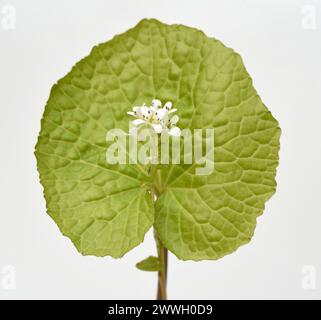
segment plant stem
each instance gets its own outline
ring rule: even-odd
[[[167,249],[163,246],[156,231],[155,230],[154,236],[155,234],[155,239],[157,246],[157,250],[159,259],[163,269],[158,272],[158,281],[157,296],[157,300],[166,300],[167,298],[167,275],[168,257],[168,253]]]
[[[168,255],[168,250],[164,247],[155,228],[154,230],[154,236],[156,243],[158,256],[160,263],[162,267],[158,274],[157,300],[167,300],[167,277]],[[152,200],[154,205],[161,192],[159,177],[158,173],[157,166],[152,163],[150,169],[151,178],[153,182],[153,187],[151,191]]]

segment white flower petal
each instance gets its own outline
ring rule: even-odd
[[[156,108],[160,108],[162,105],[161,101],[157,99],[153,99],[152,102],[152,106]]]
[[[175,126],[173,127],[169,130],[169,135],[176,136],[176,137],[180,136],[181,132],[180,128],[179,128]]]
[[[168,116],[164,118],[161,122],[164,127],[168,127],[170,123],[169,117]]]
[[[140,109],[142,113],[142,114],[147,113],[150,109],[150,108],[146,106],[142,106]]]
[[[172,102],[169,101],[165,103],[167,104],[164,105],[164,107],[168,112],[170,110],[172,106]]]
[[[126,113],[133,116],[136,116],[134,112],[130,111]]]
[[[155,115],[156,121],[160,121],[164,119],[165,118],[167,114],[167,110],[163,108],[164,109],[160,109],[155,112]]]
[[[163,129],[161,124],[152,124],[152,126],[155,132],[157,133],[161,133]]]
[[[178,110],[174,108],[175,109],[172,109],[168,112],[171,113],[176,112]]]
[[[132,121],[133,125],[137,126],[146,122],[142,119],[135,119],[134,121],[133,119],[133,123]]]
[[[134,106],[133,109],[133,113],[134,111],[135,116],[140,117],[142,116],[141,109],[143,107],[138,106]]]
[[[175,115],[170,119],[170,123],[174,125],[179,121],[179,116]]]
[[[141,111],[143,119],[148,120],[150,119],[153,114],[153,112],[149,107],[145,106],[143,106],[142,108],[141,106]]]

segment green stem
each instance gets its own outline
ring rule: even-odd
[[[158,257],[161,265],[161,269],[158,273],[158,281],[157,296],[157,300],[167,300],[167,277],[168,255],[168,250],[164,247],[156,230],[154,228],[154,237],[156,242]],[[157,169],[157,165],[151,163],[150,172],[151,178],[153,185],[151,192],[152,200],[154,203],[154,205],[162,190],[160,187],[160,178],[159,173]]]
[[[156,230],[154,228],[154,236],[157,248],[158,257],[162,268],[158,273],[158,283],[157,296],[157,300],[166,300],[167,298],[167,294],[166,290],[167,284],[167,266],[168,251],[163,245]],[[158,195],[158,193],[154,187],[151,193],[152,199],[154,203],[157,199]],[[151,168],[151,175],[154,179],[156,174],[157,176],[157,171],[156,166],[152,165]]]
[[[167,273],[168,257],[168,253],[167,249],[163,246],[156,231],[155,232],[155,240],[157,245],[157,249],[158,255],[162,268],[158,273],[158,281],[157,296],[157,300],[166,300],[167,298]]]

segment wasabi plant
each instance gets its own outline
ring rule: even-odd
[[[157,299],[166,299],[167,266],[168,250],[181,260],[216,260],[234,251],[251,240],[255,229],[257,217],[262,214],[266,202],[276,190],[275,178],[278,161],[280,130],[278,123],[263,103],[257,93],[239,55],[216,39],[209,38],[201,31],[181,25],[167,25],[153,19],[144,19],[131,29],[107,42],[94,47],[89,55],[76,64],[69,73],[53,86],[44,113],[35,153],[48,213],[54,220],[62,233],[70,239],[81,254],[94,256],[120,258],[142,242],[147,231],[153,227],[157,253],[136,264],[140,270],[158,272]]]

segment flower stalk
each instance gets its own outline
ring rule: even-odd
[[[161,268],[158,272],[158,280],[157,291],[156,300],[167,300],[167,278],[168,256],[168,251],[163,245],[157,232],[154,227],[154,238],[156,243],[157,253]],[[156,165],[151,164],[150,170],[150,174],[153,181],[156,179],[158,172]],[[151,191],[152,200],[154,205],[159,195],[158,190],[155,185]]]
[[[149,107],[144,104],[141,106],[134,106],[132,111],[126,113],[137,118],[132,121],[133,129],[145,125],[151,128],[157,135],[158,143],[155,145],[158,146],[161,133],[162,134],[168,134],[172,136],[181,136],[181,129],[176,125],[179,119],[177,115],[172,114],[177,110],[172,108],[172,103],[168,101],[163,107],[161,100],[154,99]],[[156,244],[158,257],[161,268],[158,272],[157,300],[167,300],[167,279],[168,257],[168,250],[164,247],[158,234],[154,227],[154,236]],[[159,182],[158,169],[155,163],[157,163],[157,157],[155,154],[151,154],[150,161],[151,159],[149,171],[153,183],[150,192],[154,206],[161,192]],[[132,134],[131,130],[128,134]]]
[[[157,300],[166,300],[167,298],[167,278],[168,258],[168,251],[162,244],[156,231],[155,232],[155,240],[156,242],[158,255],[162,268],[158,273],[158,281],[157,296]]]

